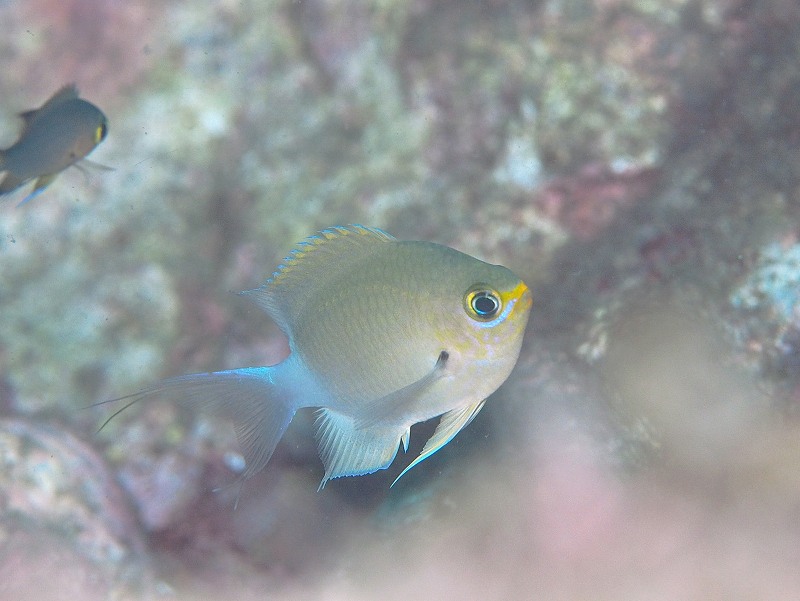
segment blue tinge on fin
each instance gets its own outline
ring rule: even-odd
[[[16,204],[18,208],[39,195],[52,183],[58,174],[51,174],[40,176],[36,181],[33,189],[20,203]]]
[[[115,400],[133,399],[130,404],[146,399],[158,397],[217,415],[232,422],[247,465],[241,477],[247,479],[265,467],[284,432],[293,418],[296,407],[273,382],[273,367],[255,367],[216,372],[185,375],[161,381],[132,395]]]
[[[325,467],[325,473],[318,489],[323,489],[328,480],[338,477],[364,475],[386,468],[394,461],[400,442],[407,449],[411,430],[399,431],[395,428],[382,428],[378,426],[367,428],[359,428],[354,419],[329,409],[321,409],[317,418],[318,429],[316,435],[319,446],[319,453]]]
[[[22,206],[28,202],[41,194],[44,190],[44,187],[35,189],[16,205],[17,208]]]
[[[443,447],[474,419],[485,403],[485,398],[475,404],[460,408],[454,409],[442,415],[441,419],[434,433],[426,443],[421,453],[412,463],[407,466],[393,482],[391,486],[394,486],[400,478],[415,466],[435,453]]]
[[[32,200],[38,196],[43,192],[45,188],[41,187],[42,188],[36,188],[19,202],[16,206],[18,208],[22,206]]]

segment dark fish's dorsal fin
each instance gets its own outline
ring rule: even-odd
[[[68,84],[60,89],[47,100],[41,107],[20,113],[20,117],[24,120],[26,130],[39,116],[47,112],[56,106],[68,100],[79,98],[79,93],[75,84]]]
[[[358,225],[351,225],[344,227],[336,227],[327,229],[301,242],[296,246],[262,287],[241,293],[249,296],[274,319],[284,332],[289,333],[290,325],[299,313],[310,283],[316,283],[323,279],[335,278],[345,269],[351,269],[358,259],[367,257],[382,244],[395,240],[393,236],[381,230]]]

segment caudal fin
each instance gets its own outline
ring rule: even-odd
[[[182,376],[164,380],[131,395],[119,398],[113,401],[129,400],[128,404],[108,418],[100,430],[119,413],[134,403],[156,397],[180,403],[188,407],[218,415],[232,422],[246,462],[243,478],[249,478],[265,467],[294,415],[296,407],[273,382],[271,367],[260,367]]]

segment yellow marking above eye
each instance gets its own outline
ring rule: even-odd
[[[501,296],[504,305],[510,301],[520,299],[529,290],[527,286],[524,282],[520,281],[518,285],[514,289],[507,293],[502,293]],[[530,306],[531,302],[530,296],[528,294],[527,305]]]
[[[524,298],[523,308],[527,309],[531,304],[531,300],[527,285],[521,281],[513,289],[507,292],[498,292],[484,284],[476,284],[464,295],[464,309],[471,318],[484,323],[491,323],[497,317],[506,312],[511,303]]]

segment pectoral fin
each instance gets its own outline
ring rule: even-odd
[[[396,391],[367,403],[360,412],[362,416],[356,422],[356,428],[369,428],[381,423],[393,422],[398,415],[402,415],[407,409],[409,400],[416,398],[438,380],[445,375],[449,355],[447,351],[441,351],[431,371],[418,380]]]
[[[80,162],[75,164],[76,166],[81,167],[89,167],[96,170],[101,171],[115,171],[115,168],[84,158]]]
[[[452,410],[442,415],[441,419],[434,433],[426,443],[420,455],[409,465],[405,468],[392,484],[392,486],[409,470],[435,453],[443,447],[474,419],[485,403],[485,398],[475,404]]]

